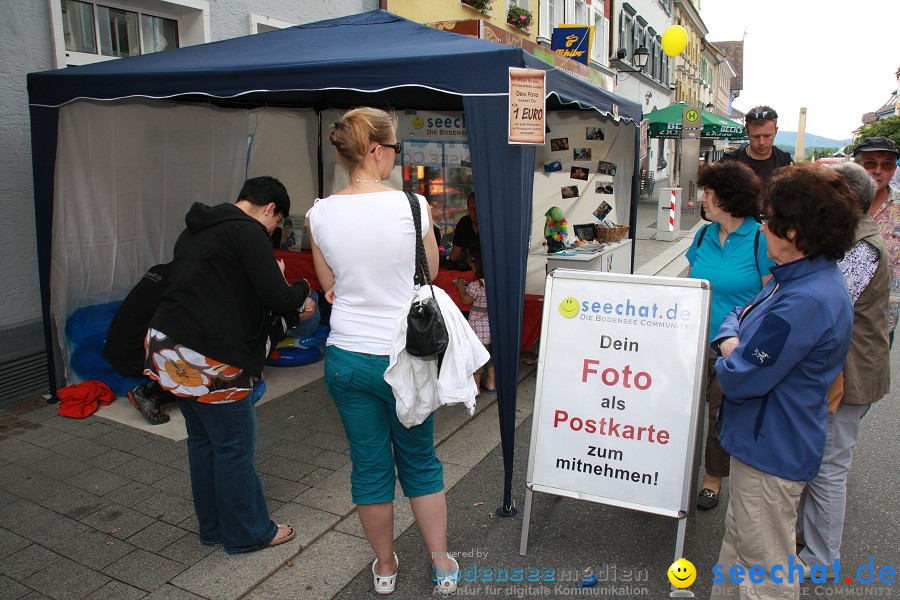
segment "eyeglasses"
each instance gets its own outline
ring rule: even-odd
[[[402,143],[399,142],[394,144],[390,144],[378,143],[378,145],[384,147],[388,148],[392,148],[395,152],[395,153],[399,155],[401,153],[402,149]]]
[[[897,162],[892,159],[885,161],[880,161],[873,159],[864,159],[858,162],[865,170],[872,171],[879,167],[884,171],[890,171],[897,167]]]
[[[778,117],[777,113],[773,110],[766,111],[751,111],[745,115],[745,122],[752,122],[760,120],[776,120]]]
[[[755,218],[758,223],[763,224],[772,219],[775,215],[769,214],[760,213]]]

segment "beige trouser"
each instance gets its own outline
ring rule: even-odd
[[[782,600],[799,598],[799,576],[803,572],[798,568],[793,570],[793,582],[789,584],[788,561],[795,554],[795,528],[798,505],[805,483],[780,478],[760,471],[733,457],[731,457],[730,497],[726,515],[726,529],[718,561],[726,580],[720,584],[713,584],[711,600]],[[747,576],[751,565],[761,565],[766,572],[762,583],[752,583]],[[728,575],[732,565],[743,565],[745,579],[740,583],[733,583]],[[780,584],[768,578],[774,565],[782,565],[782,570],[776,570],[776,576],[782,579]]]

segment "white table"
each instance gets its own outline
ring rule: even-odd
[[[554,254],[547,254],[547,272],[560,268],[631,274],[631,259],[632,239],[625,239],[607,245],[592,253],[579,253],[573,256]]]

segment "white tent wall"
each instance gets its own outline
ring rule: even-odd
[[[250,133],[252,137],[247,168],[247,178],[267,175],[275,177],[285,185],[291,200],[291,214],[305,214],[318,194],[317,149],[317,115],[312,109],[281,109],[263,108],[251,110],[249,114]]]
[[[543,295],[546,274],[547,252],[544,235],[545,214],[553,205],[561,208],[568,223],[570,235],[574,233],[573,225],[583,223],[600,223],[592,213],[604,200],[613,208],[605,220],[627,226],[630,218],[632,174],[634,166],[634,125],[602,116],[592,111],[578,112],[556,111],[547,113],[547,126],[551,129],[546,135],[546,144],[537,148],[535,163],[532,227],[527,269],[525,294]],[[615,164],[617,168],[614,176],[598,174],[599,161]],[[604,140],[587,140],[586,135],[588,128],[599,128],[603,133]],[[568,139],[568,148],[564,150],[551,150],[551,139]],[[588,170],[587,181],[572,178],[572,166]],[[578,186],[578,197],[562,198],[562,187]],[[558,160],[562,166],[561,171],[545,173],[544,164]],[[590,149],[591,160],[574,160],[575,152],[584,148]],[[598,184],[613,186],[614,194],[596,193]]]
[[[67,366],[71,350],[64,335],[65,322],[76,308],[123,299],[148,267],[171,260],[175,240],[184,228],[184,215],[193,202],[216,204],[234,200],[245,177],[247,156],[248,111],[147,101],[107,102],[79,101],[60,108],[58,150],[55,171],[55,208],[53,218],[53,249],[51,261],[51,309],[59,334],[58,340]],[[67,383],[75,383],[79,379],[66,368]]]

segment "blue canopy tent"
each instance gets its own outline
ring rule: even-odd
[[[60,109],[70,103],[135,98],[160,99],[175,103],[199,103],[225,107],[310,107],[316,110],[368,105],[406,109],[461,110],[465,112],[481,232],[490,305],[503,308],[490,313],[496,365],[500,425],[505,467],[503,511],[514,514],[511,493],[516,396],[526,264],[532,215],[531,205],[535,151],[533,147],[507,144],[508,67],[527,67],[546,71],[547,110],[593,110],[637,125],[642,117],[640,106],[563,72],[516,48],[426,27],[382,10],[261,34],[75,68],[28,74],[32,140],[35,206],[42,308],[51,390],[56,390],[51,314],[52,239],[57,152],[63,133],[58,129]],[[634,152],[637,165],[639,127],[634,127]],[[637,198],[638,178],[632,177],[631,198]],[[637,204],[632,201],[630,221],[634,225]]]

